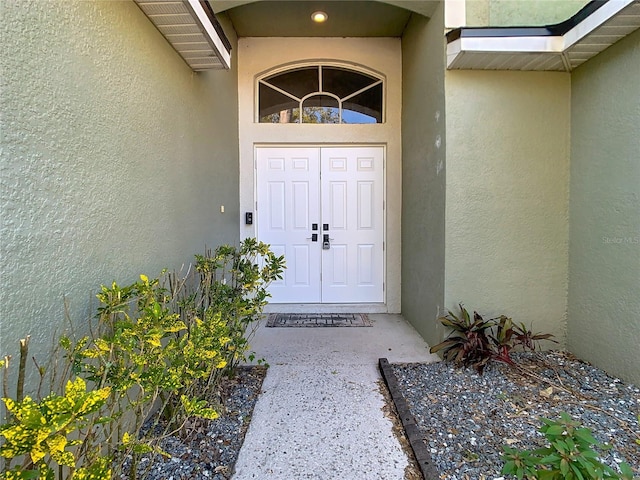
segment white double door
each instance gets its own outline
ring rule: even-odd
[[[283,280],[270,284],[271,303],[367,303],[384,301],[384,254],[383,250],[384,232],[384,149],[380,146],[359,147],[257,147],[256,163],[257,173],[257,234],[259,239],[269,244],[276,254],[285,256],[286,268]]]

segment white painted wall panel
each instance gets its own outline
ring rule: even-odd
[[[357,225],[359,230],[372,230],[375,226],[374,218],[375,219],[373,210],[375,202],[374,199],[374,186],[373,182],[368,181],[366,182],[357,182]]]
[[[327,192],[330,198],[329,204],[331,223],[331,231],[347,229],[347,187],[346,182],[334,181],[329,183],[329,192]]]
[[[286,222],[285,218],[286,214],[286,209],[285,186],[284,182],[269,182],[268,187],[269,192],[268,197],[269,224],[271,230],[276,230],[285,231],[286,227]]]
[[[309,199],[309,191],[310,187],[308,182],[293,182],[292,188],[293,188],[292,202],[293,218],[293,224],[292,226],[294,229],[307,231],[311,222],[310,222]]]

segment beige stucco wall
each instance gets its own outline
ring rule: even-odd
[[[237,55],[239,74],[240,189],[240,203],[242,211],[255,211],[255,190],[254,149],[256,145],[349,145],[382,144],[386,146],[385,180],[386,202],[385,220],[386,224],[385,273],[386,279],[386,301],[384,305],[372,305],[367,311],[400,312],[401,234],[401,184],[402,180],[401,145],[401,108],[402,94],[401,75],[402,65],[401,42],[398,38],[240,38]],[[256,77],[274,68],[309,61],[330,61],[374,70],[385,77],[386,122],[378,124],[272,124],[255,122],[255,85]],[[255,223],[250,226],[240,224],[240,237],[256,236]],[[361,305],[353,305],[356,311],[366,308]],[[336,306],[329,304],[328,309],[335,310]],[[308,308],[321,309],[322,305]]]
[[[441,334],[439,323],[435,322],[444,301],[445,160],[444,49],[444,7],[442,2],[430,20],[418,15],[413,15],[403,35],[403,139],[402,143],[403,157],[402,214],[403,220],[402,283],[403,287],[402,312],[404,316],[432,346],[438,342]]]
[[[458,302],[487,316],[508,315],[518,322],[533,323],[534,330],[553,333],[562,344],[565,338],[568,252],[568,192],[570,105],[570,76],[563,73],[447,71],[445,77],[447,147],[445,305],[449,309],[457,308]]]
[[[157,276],[162,268],[178,269],[206,246],[238,241],[237,95],[235,70],[194,74],[132,1],[50,2],[20,0],[2,2],[0,62],[2,69],[1,123],[2,139],[0,170],[2,180],[0,244],[0,355],[16,354],[15,341],[30,333],[34,352],[50,345],[53,330],[63,323],[63,296],[69,300],[72,319],[78,323],[94,313],[94,295],[101,283],[134,281],[140,273]]]
[[[640,385],[640,357],[637,352],[640,336],[640,137],[639,133],[640,105],[640,30],[636,32],[576,69],[572,75],[572,140],[571,163],[570,236],[568,348],[580,357],[632,382]]]

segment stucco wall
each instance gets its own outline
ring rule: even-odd
[[[17,340],[30,333],[34,351],[50,346],[52,331],[63,323],[63,295],[69,300],[72,319],[78,323],[94,313],[94,295],[101,283],[134,281],[140,273],[156,276],[163,267],[177,270],[205,247],[238,240],[237,96],[235,71],[193,73],[132,1],[50,2],[46,1],[2,2],[3,16],[0,60],[2,68],[1,128],[2,132],[1,175],[2,180],[0,246],[0,355],[15,354]]]
[[[568,19],[583,7],[590,0],[466,0],[466,25],[471,26],[533,26],[554,24]]]
[[[445,304],[448,309],[457,308],[457,302],[488,316],[504,314],[528,325],[532,323],[534,330],[553,333],[562,344],[565,339],[568,254],[568,193],[570,102],[570,76],[562,73],[448,71],[445,76],[447,142]]]
[[[489,25],[496,26],[525,25],[546,25],[561,22],[571,17],[585,5],[590,1],[588,0],[529,0],[525,1],[519,0],[490,0],[489,13]]]
[[[444,7],[442,2],[430,20],[418,15],[413,15],[403,35],[403,139],[402,143],[403,155],[403,218],[402,283],[403,287],[402,310],[404,316],[431,345],[437,343],[441,334],[436,319],[444,301],[444,227],[445,199],[445,122],[444,99],[444,46],[443,25]]]
[[[640,114],[640,30],[636,32],[576,69],[572,75],[572,136],[571,169],[568,347],[578,356],[634,383],[640,384],[640,357],[637,352],[640,329],[640,140],[638,126]]]

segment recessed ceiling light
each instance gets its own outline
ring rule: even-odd
[[[317,23],[321,23],[325,22],[328,18],[328,14],[325,12],[321,11],[317,11],[311,14],[311,16],[312,20]]]

